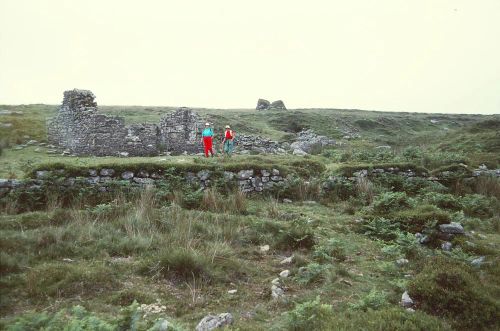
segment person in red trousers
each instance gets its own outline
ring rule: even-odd
[[[204,146],[204,149],[205,157],[209,157],[209,151],[212,157],[214,156],[213,147],[213,131],[211,127],[210,129],[210,125],[208,122],[205,124],[205,128],[202,132],[202,142]]]

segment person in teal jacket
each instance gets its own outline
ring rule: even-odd
[[[209,157],[209,151],[212,157],[214,156],[213,147],[213,131],[208,122],[205,124],[205,128],[202,132],[202,142],[204,146],[204,149],[205,157]]]

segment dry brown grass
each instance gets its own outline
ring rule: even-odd
[[[373,187],[373,183],[366,177],[359,177],[358,179],[357,177],[356,185],[355,185],[358,196],[365,198],[368,204],[371,204],[373,200],[374,196]]]

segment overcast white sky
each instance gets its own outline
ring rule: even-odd
[[[0,0],[0,104],[61,103],[63,90],[75,88],[91,89],[96,95],[98,104],[193,106],[228,108],[254,108],[259,97],[271,100],[283,99],[289,108],[317,107],[373,109],[377,110],[462,113],[500,113],[500,0],[356,0],[352,1],[236,0],[84,0]]]

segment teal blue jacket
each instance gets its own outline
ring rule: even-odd
[[[213,132],[211,128],[205,128],[202,132],[202,137],[211,137],[213,136]]]

